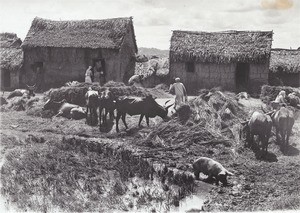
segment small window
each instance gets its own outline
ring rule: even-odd
[[[195,63],[193,62],[187,62],[186,64],[186,68],[187,72],[195,72]]]

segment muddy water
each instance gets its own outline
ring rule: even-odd
[[[173,207],[171,208],[171,212],[184,212],[193,210],[194,211],[201,211],[204,205],[207,200],[207,196],[209,192],[214,186],[211,185],[200,181],[196,181],[196,185],[195,190],[192,194],[186,197],[179,202],[179,206],[177,207]]]

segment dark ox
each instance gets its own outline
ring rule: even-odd
[[[32,95],[33,98],[35,96],[34,92],[36,88],[35,85],[31,86],[30,86],[26,84],[27,88],[28,89],[15,89],[14,91],[10,92],[10,93],[7,98],[8,99],[15,97],[20,96],[26,95],[29,99]]]
[[[78,105],[67,103],[66,100],[63,100],[59,102],[49,99],[45,104],[43,107],[43,110],[50,110],[54,112],[55,114],[54,118],[55,117],[62,116],[68,118],[76,119],[80,119],[84,118],[86,114],[84,110]]]
[[[159,116],[163,119],[167,118],[168,110],[168,108],[172,106],[173,104],[163,107],[159,105],[151,95],[148,96],[144,98],[124,98],[116,101],[117,116],[116,119],[116,131],[119,132],[118,123],[120,118],[122,117],[122,120],[127,130],[128,128],[125,119],[126,114],[133,115],[140,115],[139,123],[139,127],[144,116],[146,117],[146,121],[148,126],[149,126],[149,118],[155,118],[153,117]]]
[[[294,112],[291,110],[285,107],[281,107],[280,109],[275,111],[267,114],[271,114],[271,117],[276,130],[276,136],[277,142],[281,142],[284,146],[285,149],[288,146],[289,142],[289,138],[295,121],[294,118]],[[279,137],[279,133],[280,133],[281,139],[281,141]]]
[[[107,120],[107,116],[109,112],[110,116],[111,121],[114,117],[114,111],[116,108],[116,102],[115,97],[112,92],[107,89],[106,90],[101,92],[99,96],[99,128],[101,125],[101,119],[103,110],[104,110],[103,119],[103,123],[105,124]]]
[[[262,150],[266,152],[267,154],[268,142],[271,134],[272,126],[272,121],[270,116],[259,112],[255,111],[251,116],[250,120],[243,123],[243,130],[246,134],[246,138],[248,145],[253,145],[254,141],[254,135],[258,135],[259,139],[261,143]]]

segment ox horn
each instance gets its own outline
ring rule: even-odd
[[[167,110],[173,105],[174,105],[174,103],[170,105],[165,107]]]
[[[169,102],[171,101],[169,100],[167,100],[164,105],[165,105]]]

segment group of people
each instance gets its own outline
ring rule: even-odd
[[[298,108],[300,103],[300,101],[299,97],[298,97],[296,92],[293,92],[286,96],[286,92],[283,90],[279,92],[279,93],[273,102],[271,102],[273,108],[276,109],[280,106],[285,105],[287,105],[287,100],[289,100],[289,103],[290,105]]]
[[[105,74],[104,70],[100,68],[101,69],[94,67],[94,70],[92,66],[89,66],[85,73],[85,82],[87,83],[98,82],[101,84],[99,85],[104,85],[106,81]]]

